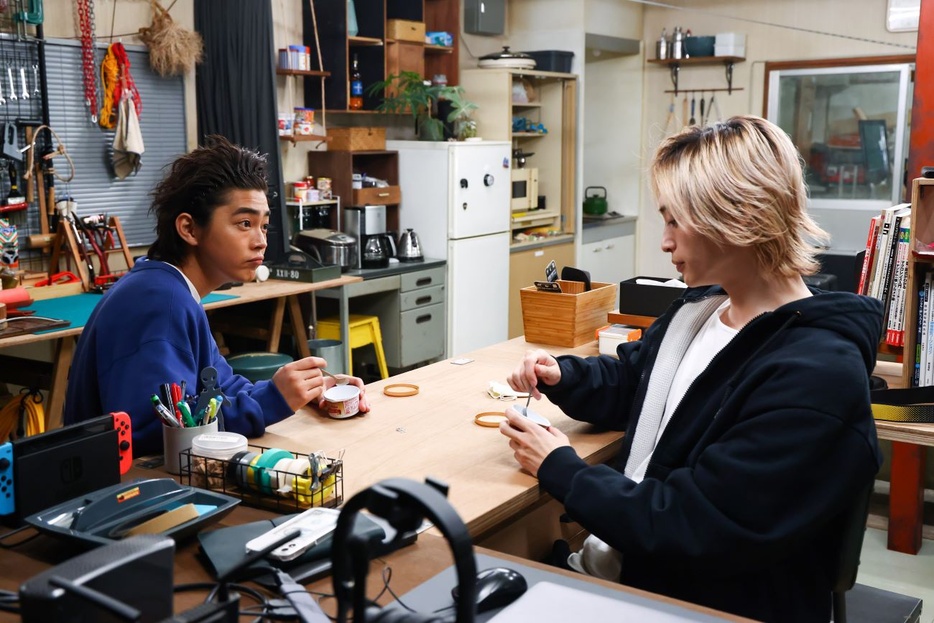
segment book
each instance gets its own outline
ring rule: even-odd
[[[869,288],[868,294],[873,297],[884,301],[884,283],[887,276],[886,274],[890,259],[890,254],[892,247],[892,231],[897,212],[906,208],[910,209],[910,204],[900,204],[884,209],[881,214],[882,220],[876,247],[876,258],[874,265],[871,284]]]
[[[871,270],[875,257],[876,243],[878,238],[882,217],[881,215],[875,215],[870,220],[866,244],[866,249],[864,255],[857,292],[859,294],[865,295],[867,293]]]
[[[901,218],[897,243],[897,249],[893,266],[893,271],[886,337],[886,343],[891,346],[898,347],[904,346],[904,333],[905,301],[908,277],[908,261],[910,238],[910,214]]]

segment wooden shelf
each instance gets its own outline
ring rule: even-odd
[[[279,137],[280,141],[293,143],[311,141],[324,142],[328,142],[332,140],[332,137],[320,135],[282,135]]]
[[[451,46],[424,45],[424,52],[427,54],[453,54],[454,48]]]
[[[513,138],[538,138],[543,137],[548,135],[547,133],[531,132],[513,132],[512,135]]]
[[[523,103],[513,102],[512,105],[513,108],[541,108],[542,104],[539,102],[529,102]]]
[[[745,61],[745,57],[729,56],[708,56],[706,57],[699,57],[675,59],[646,59],[647,63],[670,66],[683,65],[703,65],[723,63],[735,63]]]
[[[277,68],[276,71],[276,75],[291,76],[299,76],[322,77],[330,77],[330,72],[314,70],[301,70]]]
[[[348,43],[350,46],[365,47],[381,47],[385,44],[382,39],[369,37],[353,36],[348,38]]]

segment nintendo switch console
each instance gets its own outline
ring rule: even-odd
[[[118,412],[94,418],[72,425],[34,436],[22,438],[0,445],[0,515],[17,522],[24,517],[80,495],[119,483],[122,474],[128,471],[132,463],[132,431],[129,417],[126,413]]]

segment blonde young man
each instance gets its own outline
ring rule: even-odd
[[[665,224],[661,245],[690,288],[646,331],[643,341],[619,346],[618,357],[553,357],[541,350],[529,352],[508,380],[512,388],[545,395],[571,417],[626,432],[619,460],[612,465],[587,466],[556,428],[542,428],[510,410],[502,429],[518,462],[593,535],[579,563],[587,572],[606,570],[626,584],[764,621],[826,622],[830,619],[831,591],[828,562],[837,544],[838,519],[873,478],[882,461],[870,410],[869,381],[882,328],[882,307],[877,300],[848,293],[809,290],[801,276],[817,271],[812,240],[827,237],[806,213],[806,191],[799,154],[783,131],[764,119],[743,115],[709,127],[692,127],[663,141],[650,165],[652,186]],[[612,555],[586,558],[602,544]]]

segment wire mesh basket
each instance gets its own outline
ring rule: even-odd
[[[198,455],[187,449],[179,453],[179,483],[225,493],[241,499],[245,504],[284,513],[300,512],[311,507],[337,508],[343,501],[343,462],[341,458],[329,458],[318,452],[305,455],[281,449],[249,444],[245,450],[228,459]]]

